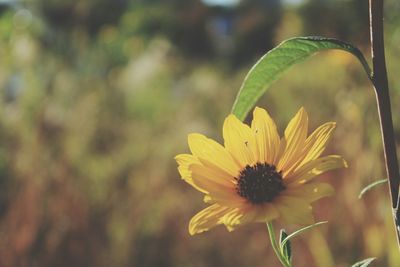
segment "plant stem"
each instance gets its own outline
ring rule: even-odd
[[[389,91],[384,49],[383,18],[383,4],[384,0],[369,0],[371,50],[373,65],[373,69],[372,82],[374,86],[376,97],[380,121],[384,151],[387,175],[388,175],[393,216],[397,234],[397,239],[400,248],[400,217],[399,208],[399,188],[400,178],[396,150],[396,143],[395,143],[393,126]]]
[[[284,267],[291,267],[291,265],[286,259],[283,255],[283,254],[278,244],[276,239],[274,230],[272,222],[267,222],[267,226],[269,234],[269,238],[270,238],[273,249],[278,258]]]

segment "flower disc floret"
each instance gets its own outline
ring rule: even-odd
[[[271,202],[279,193],[285,189],[283,182],[281,173],[277,171],[275,166],[267,163],[257,163],[252,166],[247,165],[240,173],[239,177],[236,178],[237,182],[236,189],[237,192],[240,196],[245,198],[254,204],[259,204],[267,202]]]

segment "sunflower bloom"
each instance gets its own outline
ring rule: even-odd
[[[230,232],[238,226],[252,222],[268,222],[278,218],[287,223],[292,224],[305,225],[312,224],[314,220],[312,213],[311,203],[323,197],[333,194],[333,188],[329,184],[312,181],[314,177],[330,170],[347,166],[346,162],[338,155],[319,156],[325,149],[335,127],[335,122],[325,123],[308,136],[308,117],[304,108],[300,109],[288,125],[281,139],[278,133],[276,125],[265,109],[255,107],[253,114],[253,120],[250,127],[231,114],[225,120],[223,127],[224,146],[200,134],[189,134],[188,139],[191,154],[181,154],[175,157],[181,177],[193,187],[204,194],[204,200],[209,206],[194,216],[189,223],[189,233],[192,235],[206,231],[217,225],[224,224]]]

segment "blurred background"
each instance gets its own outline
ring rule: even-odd
[[[356,44],[369,58],[368,6],[366,0],[122,0],[44,0],[30,1],[0,0],[0,266],[78,267],[83,266],[194,267],[279,266],[270,246],[265,225],[251,224],[229,234],[223,227],[190,238],[187,228],[190,218],[205,206],[200,194],[180,179],[173,156],[187,152],[187,134],[193,132],[203,133],[221,142],[222,121],[229,112],[245,74],[259,57],[286,38],[307,35],[334,37]],[[365,185],[385,177],[378,119],[373,91],[359,63],[351,56],[339,51],[323,53],[293,68],[268,91],[258,104],[268,110],[276,121],[281,132],[301,105],[310,113],[310,130],[327,121],[336,120],[338,127],[327,152],[344,155],[350,165],[349,169],[330,172],[319,179],[333,183],[337,193],[315,204],[316,221],[329,220],[328,224],[308,232],[293,240],[295,267],[343,267],[367,257],[378,257],[374,266],[399,267],[400,259],[391,216],[390,202],[386,185],[375,188],[359,201],[358,194]],[[386,48],[397,142],[400,142],[400,81],[397,76],[400,71],[400,3],[395,0],[386,0]],[[295,227],[282,226],[292,232]]]

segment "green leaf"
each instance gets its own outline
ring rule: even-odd
[[[248,73],[238,93],[231,112],[243,121],[247,114],[272,83],[276,80],[288,69],[292,66],[303,61],[318,52],[326,50],[336,49],[348,52],[355,56],[361,63],[370,79],[372,79],[372,74],[367,62],[359,49],[349,44],[336,39],[320,37],[298,37],[286,40],[263,56],[251,69]]]
[[[381,179],[383,180],[379,180],[372,183],[363,188],[358,197],[360,199],[362,198],[364,194],[373,188],[377,186],[382,184],[387,183],[388,179]]]
[[[287,242],[289,242],[290,239],[298,235],[303,232],[311,229],[317,226],[327,223],[327,221],[321,221],[323,222],[319,222],[300,229],[294,232],[287,236],[280,242],[282,248],[283,247],[284,247]]]
[[[292,257],[291,244],[289,240],[284,243],[282,247],[282,241],[286,239],[288,235],[283,228],[282,230],[281,228],[279,242],[281,251],[286,259],[287,259],[290,264]]]
[[[370,258],[363,260],[356,263],[351,266],[353,267],[365,267],[369,266],[371,262],[375,260],[377,258]]]

